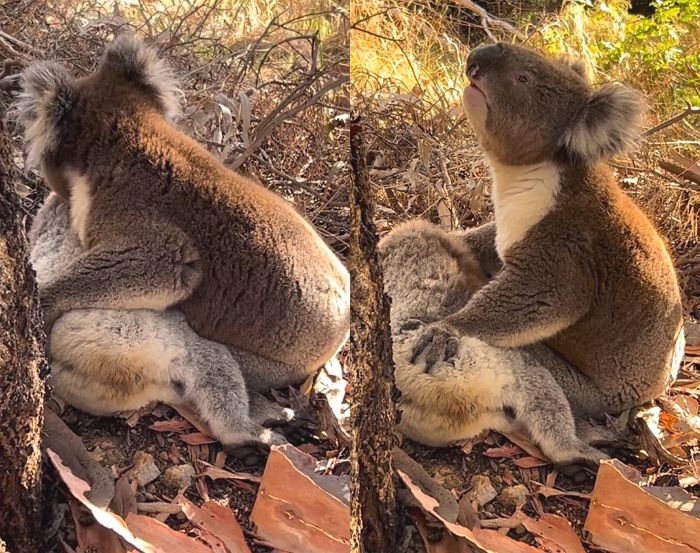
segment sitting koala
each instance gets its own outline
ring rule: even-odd
[[[471,336],[459,339],[451,362],[436,360],[429,369],[425,354],[414,363],[410,359],[421,329],[405,330],[406,325],[418,320],[430,324],[458,311],[485,281],[479,265],[462,239],[456,235],[451,235],[424,221],[411,221],[397,227],[380,241],[380,247],[385,289],[392,301],[391,320],[396,383],[401,393],[399,408],[402,412],[399,430],[409,438],[430,446],[444,446],[451,442],[469,438],[489,429],[505,432],[523,429],[551,460],[558,464],[584,463],[595,464],[606,456],[577,437],[575,421],[565,394],[550,372],[553,368],[567,363],[542,344],[518,349],[498,348]]]
[[[479,259],[501,258],[503,269],[459,310],[423,330],[413,353],[429,350],[429,359],[449,359],[451,352],[448,346],[460,337],[471,336],[493,346],[515,348],[545,343],[570,365],[557,365],[551,370],[576,415],[598,417],[606,413],[616,413],[657,398],[676,377],[684,348],[682,304],[676,275],[669,251],[650,220],[618,186],[606,160],[629,149],[641,131],[643,104],[637,92],[616,83],[592,86],[579,62],[549,59],[522,46],[502,43],[473,49],[466,62],[470,84],[462,95],[465,111],[491,169],[495,223],[479,231],[479,244],[488,251],[475,251]],[[471,243],[469,231],[463,238]]]
[[[276,372],[272,361],[200,337],[193,331],[180,311],[77,309],[61,315],[53,326],[49,336],[52,371],[50,382],[57,395],[81,410],[100,416],[139,408],[151,402],[159,401],[170,404],[192,403],[216,438],[230,448],[252,443],[277,444],[285,441],[282,436],[261,426],[266,420],[286,418],[287,413],[257,393],[305,379],[306,373],[291,374],[288,366],[281,364]],[[30,232],[31,258],[40,290],[54,280],[83,251],[78,236],[71,226],[69,205],[52,193],[37,214]]]

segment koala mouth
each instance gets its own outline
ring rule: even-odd
[[[472,88],[478,91],[486,99],[486,94],[482,88],[476,84],[476,81],[479,76],[479,68],[477,64],[472,64],[467,71],[467,76],[469,80],[469,88]]]
[[[476,90],[484,96],[485,96],[485,94],[483,90],[478,86],[476,85],[474,81],[470,81],[469,84],[469,88],[472,88]]]
[[[488,106],[488,100],[485,91],[478,85],[474,81],[470,79],[469,84],[466,88],[464,92],[464,100],[466,101],[467,97],[475,93],[481,96],[483,102]]]

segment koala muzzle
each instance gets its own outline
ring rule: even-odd
[[[504,53],[504,46],[500,43],[493,45],[479,47],[471,51],[467,59],[467,76],[472,80],[478,77],[480,71],[486,68]]]

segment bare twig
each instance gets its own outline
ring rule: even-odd
[[[271,114],[266,117],[257,129],[254,138],[246,149],[228,165],[234,170],[240,167],[251,154],[260,147],[269,134],[281,123],[312,105],[330,91],[341,86],[349,81],[349,76],[342,76],[327,83],[312,96],[305,101],[285,111],[276,108]],[[284,103],[288,105],[289,101]]]
[[[700,107],[697,107],[688,105],[686,109],[681,113],[676,115],[644,132],[643,135],[644,137],[648,137],[655,133],[660,131],[674,124],[691,115],[700,115]]]
[[[4,57],[9,58],[14,58],[27,60],[30,59],[28,55],[18,51],[11,45],[9,40],[0,35],[0,53],[2,53]]]
[[[494,16],[477,4],[471,0],[454,0],[455,3],[473,12],[480,16],[482,26],[487,35],[493,42],[497,42],[499,40],[491,33],[491,27],[495,27],[516,37],[520,40],[524,41],[526,37],[519,32],[516,28],[507,22]]]

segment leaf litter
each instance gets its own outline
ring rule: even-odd
[[[408,551],[435,553],[542,551],[553,553],[582,553],[596,551],[619,553],[681,553],[700,552],[700,477],[699,406],[696,390],[700,389],[700,350],[692,341],[686,348],[686,357],[677,384],[653,405],[607,421],[609,433],[625,442],[622,450],[611,451],[622,458],[603,461],[597,473],[583,471],[566,476],[553,467],[539,449],[524,436],[515,434],[503,436],[493,433],[479,439],[470,440],[467,447],[431,449],[409,441],[403,444],[401,454],[395,457],[395,465],[406,490],[400,497],[406,506],[410,522],[416,531]],[[480,475],[479,485],[486,476],[498,493],[497,497],[482,505],[468,499],[473,493],[474,475]],[[522,504],[514,504],[510,490],[523,483],[528,490]]]

